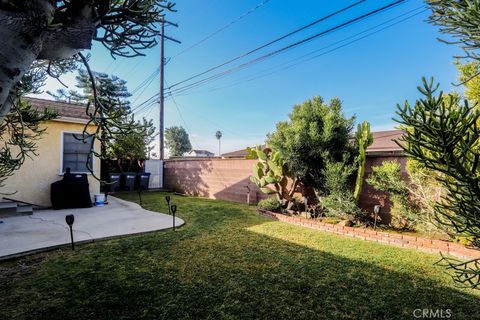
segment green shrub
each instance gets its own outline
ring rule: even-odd
[[[323,209],[323,214],[328,217],[337,217],[342,219],[357,220],[362,216],[362,212],[358,207],[352,191],[349,186],[352,176],[356,169],[353,164],[348,164],[347,157],[344,155],[344,160],[340,162],[327,162],[323,174],[325,178],[325,184],[326,194],[321,195],[317,194],[319,202],[319,206]]]
[[[281,205],[277,198],[278,197],[269,197],[269,198],[259,201],[258,206],[259,209],[261,209],[274,212],[280,212],[281,210]]]
[[[335,217],[343,219],[353,220],[359,220],[364,215],[360,208],[358,208],[357,204],[352,192],[347,192],[343,193],[335,193],[321,198],[321,204],[324,208],[324,215],[328,217]]]
[[[369,184],[377,190],[389,193],[393,205],[391,209],[392,222],[391,225],[396,228],[403,229],[413,229],[418,222],[419,218],[419,211],[418,206],[414,203],[410,197],[410,193],[407,182],[405,180],[401,175],[401,168],[399,163],[395,161],[384,161],[381,166],[376,166],[372,167],[372,173],[366,181]]]

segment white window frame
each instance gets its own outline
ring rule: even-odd
[[[82,135],[83,133],[84,132],[72,131],[61,131],[60,144],[60,158],[59,175],[62,176],[66,173],[64,171],[63,173],[63,169],[64,149],[64,134],[73,134]],[[91,175],[92,173],[87,170],[88,171],[82,172],[73,171],[70,173],[75,174],[84,174]],[[92,168],[95,172],[96,157],[92,155]]]

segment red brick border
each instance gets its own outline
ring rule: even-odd
[[[447,254],[461,258],[471,259],[480,258],[480,250],[471,249],[461,244],[438,240],[434,240],[413,236],[374,231],[374,230],[363,228],[357,228],[335,225],[308,219],[281,214],[263,210],[258,210],[261,214],[283,222],[306,227],[313,229],[352,237],[363,240],[377,242],[400,247],[411,248],[431,253],[440,253]]]

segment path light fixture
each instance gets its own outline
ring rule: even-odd
[[[173,231],[175,231],[175,214],[177,210],[177,206],[174,204],[172,205],[171,206],[171,211],[173,218]]]
[[[304,204],[305,216],[306,219],[308,219],[308,199],[305,195],[303,199]],[[309,217],[313,219],[313,217],[311,216]]]
[[[142,190],[141,181],[141,177],[138,173],[135,178],[135,183],[137,187],[137,191],[139,198],[140,206],[142,206]]]
[[[379,214],[381,210],[381,206],[379,205],[375,205],[373,210],[374,212],[374,230],[376,229],[377,219]]]
[[[167,205],[169,212],[169,214],[171,214],[170,203],[171,198],[170,195],[168,195],[165,197],[166,203],[167,201]]]
[[[244,187],[247,189],[247,205],[250,205],[250,194],[251,190],[248,184]]]
[[[74,246],[73,231],[72,227],[74,222],[74,215],[72,214],[65,216],[65,220],[67,224],[68,225],[70,230],[71,244],[72,250],[74,250]]]

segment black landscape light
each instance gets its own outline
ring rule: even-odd
[[[71,243],[72,250],[74,250],[73,230],[72,228],[74,221],[74,216],[72,213],[71,215],[67,215],[65,218],[65,220],[70,229]]]
[[[375,205],[374,208],[374,229],[376,229],[377,219],[379,212],[380,214],[381,206],[379,205]]]
[[[177,210],[177,206],[174,204],[172,205],[171,206],[171,210],[173,217],[173,231],[175,231],[175,214]]]
[[[169,212],[169,214],[171,214],[170,203],[171,198],[170,195],[168,195],[165,197],[166,203],[167,201],[167,205]]]

